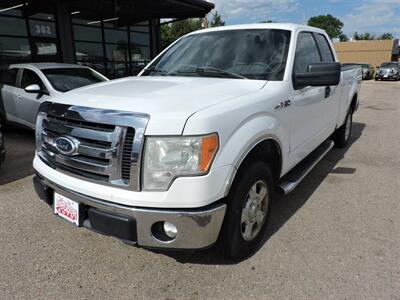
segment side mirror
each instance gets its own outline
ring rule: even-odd
[[[299,88],[307,86],[327,86],[338,85],[340,81],[341,73],[341,67],[340,63],[335,62],[333,63],[323,63],[309,64],[307,73],[294,73],[294,77],[293,79],[295,88]]]
[[[23,89],[28,93],[33,93],[41,95],[46,94],[44,95],[49,95],[48,91],[44,90],[42,90],[38,84],[32,84],[27,86]]]

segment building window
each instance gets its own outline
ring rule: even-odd
[[[75,54],[77,63],[87,65],[95,69],[110,78],[115,78],[138,74],[151,59],[151,46],[150,25],[149,21],[131,24],[124,22],[120,22],[118,18],[110,18],[102,20],[96,20],[94,16],[90,17],[90,13],[86,13],[80,12],[72,15],[73,31],[75,47]]]
[[[17,63],[23,61],[56,61],[60,60],[57,36],[57,30],[55,20],[54,7],[47,5],[41,10],[37,6],[32,7],[29,1],[16,5],[10,5],[0,4],[0,60],[1,64],[6,64]]]

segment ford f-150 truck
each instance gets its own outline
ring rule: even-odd
[[[360,67],[342,69],[328,36],[323,30],[305,26],[278,23],[219,27],[198,31],[182,37],[159,55],[136,77],[120,79],[81,88],[56,97],[41,105],[36,124],[37,153],[34,159],[36,192],[51,206],[55,214],[73,223],[142,247],[178,249],[201,249],[220,242],[228,258],[240,259],[249,256],[261,245],[265,232],[272,199],[276,190],[284,194],[291,192],[324,155],[335,145],[339,147],[346,147],[351,131],[353,113],[357,109],[361,72]]]

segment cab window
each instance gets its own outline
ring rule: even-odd
[[[320,46],[321,52],[323,59],[324,62],[333,62],[335,61],[334,58],[331,48],[325,36],[321,34],[318,34],[317,36],[318,42]]]

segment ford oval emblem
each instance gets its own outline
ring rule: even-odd
[[[78,142],[71,138],[67,137],[58,137],[55,141],[55,147],[61,154],[66,155],[72,155],[76,153],[79,145]]]

